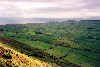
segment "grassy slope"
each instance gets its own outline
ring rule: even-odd
[[[0,43],[0,67],[59,67],[55,64],[41,61],[38,59],[32,57],[28,57],[28,56],[24,54],[20,54],[22,53],[16,51],[9,47],[4,45],[5,44]]]

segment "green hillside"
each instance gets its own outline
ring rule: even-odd
[[[100,65],[100,21],[79,21],[69,22],[65,21],[63,22],[54,22],[46,23],[22,24],[15,24],[1,25],[0,28],[0,41],[4,44],[5,44],[11,48],[12,48],[17,51],[21,53],[25,54],[32,57],[35,57],[42,61],[51,63],[55,63],[60,66],[63,67],[99,67]]]

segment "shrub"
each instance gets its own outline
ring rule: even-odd
[[[8,59],[12,59],[12,56],[7,52],[8,53],[4,52],[3,57],[3,58]]]
[[[6,65],[0,58],[0,67],[5,67]]]

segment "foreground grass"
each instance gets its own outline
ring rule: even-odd
[[[8,46],[8,47],[1,43],[0,44],[0,67],[57,67],[59,66],[55,64],[42,61],[39,60],[39,59],[31,57],[29,57],[26,55],[21,53],[14,50]]]

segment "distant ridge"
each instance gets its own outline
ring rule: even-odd
[[[33,23],[45,23],[51,21],[58,21],[60,22],[65,21],[69,21],[67,22],[71,21],[69,22],[73,21],[71,22],[76,21],[100,21],[99,19],[89,19],[75,18],[68,18],[70,19],[66,18],[0,18],[0,25],[11,24],[20,24]]]

